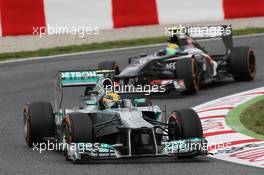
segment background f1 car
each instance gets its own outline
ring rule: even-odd
[[[192,158],[201,155],[207,155],[207,150],[203,147],[207,143],[203,136],[202,126],[198,116],[195,111],[188,109],[173,111],[169,116],[168,122],[162,122],[162,112],[158,106],[152,106],[148,99],[123,99],[121,105],[117,108],[105,109],[101,108],[100,101],[100,91],[95,90],[105,76],[97,71],[69,71],[65,72],[59,72],[57,78],[57,89],[61,97],[56,100],[55,111],[49,102],[38,102],[26,103],[23,114],[24,120],[24,130],[26,143],[31,146],[47,141],[51,141],[55,143],[62,143],[62,150],[64,150],[66,158],[74,161],[86,159],[91,160],[97,159],[150,156],[169,156],[181,158]],[[76,99],[66,99],[68,95],[72,97],[77,97],[82,102],[80,107],[73,105]],[[79,89],[81,93],[86,88],[85,96],[80,97],[77,91],[67,91],[72,88]],[[86,86],[93,87],[87,90]],[[71,104],[71,108],[65,106]]]
[[[180,48],[180,51],[174,55],[166,55],[163,50],[159,51],[152,55],[141,55],[137,57],[129,58],[129,65],[120,72],[118,67],[115,62],[110,61],[98,63],[98,69],[116,69],[116,79],[119,79],[120,83],[138,85],[138,84],[143,85],[166,84],[166,91],[176,91],[188,94],[192,94],[196,93],[201,85],[206,84],[226,78],[231,77],[236,81],[250,81],[254,79],[256,74],[256,61],[253,49],[247,46],[235,47],[233,45],[232,30],[231,26],[210,26],[206,32],[200,31],[199,35],[190,33],[181,34],[173,33],[173,31],[169,38],[169,42],[178,44]],[[217,37],[221,37],[225,47],[225,53],[221,54],[215,54],[210,56],[217,64],[217,76],[213,75],[212,65],[210,65],[207,58],[201,53],[191,53],[186,52],[187,46],[187,39],[191,37],[194,42],[194,47],[209,55],[207,49],[203,48],[197,41],[196,39],[209,39]],[[220,27],[224,29],[217,33],[208,33],[212,27]],[[226,32],[228,28],[230,32]]]

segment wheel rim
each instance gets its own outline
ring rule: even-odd
[[[254,77],[255,73],[255,59],[254,55],[252,51],[249,52],[248,66],[249,72],[252,77]]]
[[[67,124],[64,124],[63,127],[62,140],[63,144],[68,144],[69,139],[68,138],[68,128]]]
[[[64,124],[63,125],[62,140],[63,146],[62,150],[64,151],[64,157],[67,161],[69,159],[68,154],[68,150],[67,152],[68,148],[67,143],[68,145],[67,140],[68,140],[67,137],[68,136],[67,131],[67,126],[68,125]]]
[[[177,118],[177,114],[176,112],[172,112],[170,116],[168,127],[168,130],[169,140],[176,140],[181,138],[181,127]]]
[[[30,127],[29,120],[29,116],[25,111],[24,115],[23,124],[24,133],[24,137],[27,142],[29,142],[29,131]]]
[[[195,90],[196,91],[200,90],[199,89],[199,85],[197,84],[199,84],[199,80],[197,74],[196,66],[195,61],[196,60],[192,59],[192,70],[193,82]]]

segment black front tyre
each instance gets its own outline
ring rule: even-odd
[[[198,115],[194,110],[190,109],[182,109],[184,110],[174,111],[170,114],[168,126],[168,130],[169,140],[176,140],[194,138],[202,138],[203,136],[203,132],[201,122]]]
[[[52,107],[50,103],[46,102],[36,102],[32,103],[29,103],[24,106],[23,115],[24,133],[24,137],[27,144],[30,148],[33,144],[37,144],[43,142],[45,137],[53,137],[54,133],[54,116]]]
[[[190,109],[182,109],[184,110],[174,111],[170,114],[168,126],[168,133],[169,139],[170,141],[175,140],[187,139],[194,138],[202,138],[203,136],[203,132],[201,122],[198,115],[194,110]],[[195,157],[198,155],[184,155],[180,156],[176,156],[180,159],[190,159]]]
[[[64,139],[65,139],[66,143],[80,143],[80,142],[84,143],[91,142],[93,138],[92,131],[92,122],[88,114],[80,113],[70,113],[72,114],[68,114],[63,120],[63,128],[65,132],[64,134],[66,134]]]
[[[255,79],[256,73],[256,59],[252,48],[248,47],[236,47],[232,49],[229,59],[230,71],[235,81],[250,81]]]
[[[183,59],[176,62],[175,68],[177,79],[183,79],[185,83],[186,91],[185,89],[184,94],[194,94],[198,92],[199,90],[199,79],[197,71],[197,67],[196,60],[193,58],[189,59]]]
[[[79,143],[91,143],[93,139],[92,124],[92,122],[88,114],[80,113],[70,113],[72,114],[68,114],[63,120],[62,124],[63,130],[62,137],[62,141],[64,144]],[[68,156],[67,151],[66,149],[65,152],[64,156],[66,160],[68,160]]]

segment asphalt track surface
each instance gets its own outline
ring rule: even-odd
[[[61,154],[57,152],[47,151],[41,154],[27,147],[24,142],[22,128],[22,112],[23,104],[28,101],[32,101],[41,100],[53,102],[54,92],[54,76],[57,70],[94,68],[99,61],[115,59],[122,68],[127,64],[127,58],[143,52],[151,53],[159,48],[155,47],[152,48],[146,48],[126,50],[76,56],[67,56],[63,58],[58,58],[43,60],[35,60],[26,62],[14,63],[0,64],[0,114],[1,118],[0,127],[1,138],[0,149],[0,174],[23,174],[27,175],[44,174],[74,174],[78,175],[99,174],[139,174],[154,175],[167,174],[210,175],[215,174],[220,175],[224,174],[228,175],[255,174],[263,174],[263,169],[255,168],[218,160],[207,157],[200,157],[193,160],[181,160],[162,158],[154,158],[140,159],[132,161],[113,162],[105,162],[98,164],[73,164],[65,160]],[[237,83],[229,79],[219,83],[205,87],[196,95],[192,96],[183,96],[171,95],[167,98],[162,97],[153,99],[154,103],[162,106],[167,104],[168,111],[176,109],[187,108],[195,106],[213,99],[242,91],[264,86],[264,51],[263,47],[264,41],[264,36],[251,37],[235,39],[235,45],[249,45],[254,49],[257,59],[258,70],[256,80],[252,82]],[[214,50],[219,50],[217,41],[206,42],[207,46]]]

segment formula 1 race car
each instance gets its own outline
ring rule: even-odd
[[[175,91],[187,94],[194,94],[199,90],[200,86],[206,84],[226,78],[231,77],[236,81],[249,81],[254,80],[256,73],[256,62],[254,53],[252,48],[246,46],[240,47],[233,47],[232,30],[231,26],[210,26],[204,30],[200,26],[200,34],[188,32],[181,34],[171,31],[169,38],[170,45],[171,44],[177,45],[178,51],[173,54],[167,54],[165,50],[158,51],[152,55],[141,55],[137,57],[133,57],[129,58],[128,63],[129,65],[120,72],[118,67],[115,62],[103,62],[98,64],[98,69],[116,69],[116,78],[122,83],[135,85],[139,84],[144,85],[148,84],[153,85],[164,85],[166,92],[171,91]],[[206,39],[215,38],[221,38],[225,47],[225,53],[221,54],[209,54],[205,48],[200,45],[196,39]],[[220,27],[221,30],[212,34],[207,31],[214,31]]]
[[[116,94],[104,94],[99,88],[103,78],[108,76],[111,71],[88,71],[66,71],[58,72],[57,77],[57,90],[55,110],[53,110],[52,105],[47,102],[32,102],[25,105],[23,114],[25,139],[28,146],[38,146],[48,142],[55,144],[60,144],[54,148],[64,151],[66,159],[76,161],[87,160],[92,161],[94,160],[123,158],[147,156],[168,156],[182,158],[192,158],[201,155],[207,155],[207,149],[205,149],[207,142],[203,137],[203,133],[201,123],[197,114],[194,110],[190,109],[176,110],[171,113],[167,121],[162,122],[162,112],[159,106],[151,105],[150,100],[145,98],[131,99],[122,99]]]

